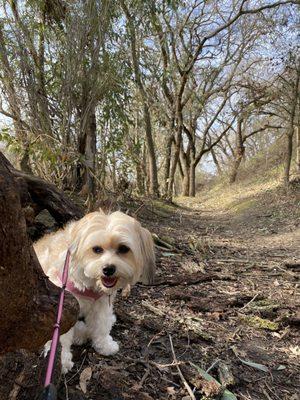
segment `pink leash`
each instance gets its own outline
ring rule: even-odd
[[[68,281],[68,277],[70,258],[70,252],[68,248],[65,260],[64,265],[62,276],[60,278],[62,283],[58,307],[56,322],[54,325],[54,329],[47,366],[46,374],[44,384],[44,389],[42,395],[41,400],[57,400],[56,390],[55,386],[51,382],[53,373],[59,338],[60,330],[60,325],[62,316],[65,290],[77,295],[86,297],[90,299],[96,300],[103,296],[103,292],[97,292],[97,293],[90,289],[86,289],[83,291],[81,291],[75,287],[73,283]]]
[[[62,284],[59,301],[56,322],[54,326],[54,330],[53,334],[48,362],[47,367],[44,385],[44,398],[51,399],[55,399],[56,397],[55,389],[51,383],[54,368],[55,360],[59,338],[60,326],[62,316],[64,299],[65,291],[67,283],[68,278],[68,274],[70,259],[70,252],[68,248],[64,264],[62,279]]]

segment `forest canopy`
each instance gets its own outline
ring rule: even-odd
[[[22,171],[35,173],[64,189],[75,188],[83,194],[90,195],[108,190],[164,197],[171,200],[175,193],[195,197],[197,186],[197,177],[202,169],[224,177],[230,184],[237,180],[240,164],[261,154],[269,154],[279,148],[280,157],[285,160],[284,181],[288,185],[293,164],[293,146],[298,138],[298,171],[300,158],[299,119],[299,44],[296,27],[299,22],[299,3],[295,1],[242,0],[222,1],[190,1],[164,0],[160,1],[94,0],[79,1],[57,0],[13,0],[2,2],[0,20],[1,127],[0,139],[14,155]]]

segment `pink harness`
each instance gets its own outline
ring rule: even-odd
[[[67,282],[65,288],[66,290],[76,296],[84,297],[95,300],[95,301],[102,297],[104,293],[102,292],[97,292],[92,289],[85,288],[83,291],[75,287],[74,283],[70,280],[67,280]],[[62,284],[62,279],[60,274],[59,277]]]

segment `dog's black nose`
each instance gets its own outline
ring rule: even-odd
[[[103,270],[103,274],[108,277],[112,276],[115,273],[116,269],[115,265],[107,265]]]

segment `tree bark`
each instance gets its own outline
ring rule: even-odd
[[[90,108],[85,104],[84,108],[80,116],[80,132],[78,146],[78,150],[81,155],[83,160],[78,170],[77,181],[77,189],[80,190],[83,195],[94,195],[96,187],[95,186],[95,180],[96,150],[96,122],[95,107]]]
[[[222,175],[222,169],[220,165],[219,161],[216,155],[216,151],[215,153],[214,148],[212,148],[211,151],[211,153],[214,163],[215,164],[219,175]]]
[[[170,177],[171,160],[172,152],[173,135],[171,135],[167,138],[165,146],[165,153],[164,172],[164,197],[167,198],[168,196],[168,184]]]
[[[288,186],[290,181],[290,170],[292,158],[293,150],[293,138],[295,126],[295,121],[297,105],[299,101],[300,79],[300,68],[298,65],[296,79],[292,94],[293,94],[292,102],[291,107],[289,118],[289,123],[287,135],[287,142],[286,159],[285,163],[284,176],[283,178],[285,186]]]
[[[244,156],[245,152],[244,140],[242,132],[243,119],[241,117],[238,121],[237,125],[236,140],[236,147],[234,151],[234,159],[232,168],[229,179],[229,183],[232,184],[236,181],[237,176],[240,165]]]
[[[190,161],[188,158],[188,154],[183,154],[183,152],[181,152],[181,159],[180,157],[182,168],[183,166],[183,171],[182,190],[182,196],[189,196],[190,188]]]
[[[300,173],[300,128],[298,125],[296,128],[296,170],[299,175]]]
[[[190,183],[189,196],[191,197],[195,197],[196,195],[196,169],[197,165],[195,163],[191,163],[190,170]]]
[[[290,170],[292,158],[293,150],[293,127],[292,127],[287,135],[286,148],[286,154],[284,172],[284,182],[285,186],[288,186],[290,181]]]
[[[171,159],[171,163],[170,174],[168,184],[168,191],[167,198],[168,200],[172,200],[174,185],[175,176],[177,165],[179,160],[180,150],[180,145],[176,144],[175,144],[174,148],[175,147],[172,158]]]
[[[44,274],[39,264],[26,232],[26,222],[20,194],[24,189],[21,184],[20,178],[16,179],[8,167],[4,157],[0,157],[0,258],[1,262],[0,275],[0,354],[22,348],[35,352],[51,338],[56,312],[58,297],[60,290],[50,282]],[[77,316],[77,301],[70,295],[66,295],[62,327],[62,332],[67,331],[75,323]]]
[[[150,194],[156,197],[159,197],[159,193],[158,176],[156,158],[154,142],[152,135],[152,131],[151,118],[149,108],[144,99],[144,103],[143,106],[145,126],[146,130],[146,136],[148,152],[149,164],[149,178],[150,190]]]
[[[143,195],[145,194],[144,181],[143,171],[141,166],[139,162],[137,163],[136,164],[136,174],[137,190],[139,195]]]
[[[245,152],[245,148],[243,145],[237,149],[236,150],[235,158],[230,176],[230,181],[229,179],[230,184],[233,184],[236,180],[238,172],[238,170],[242,161]]]

